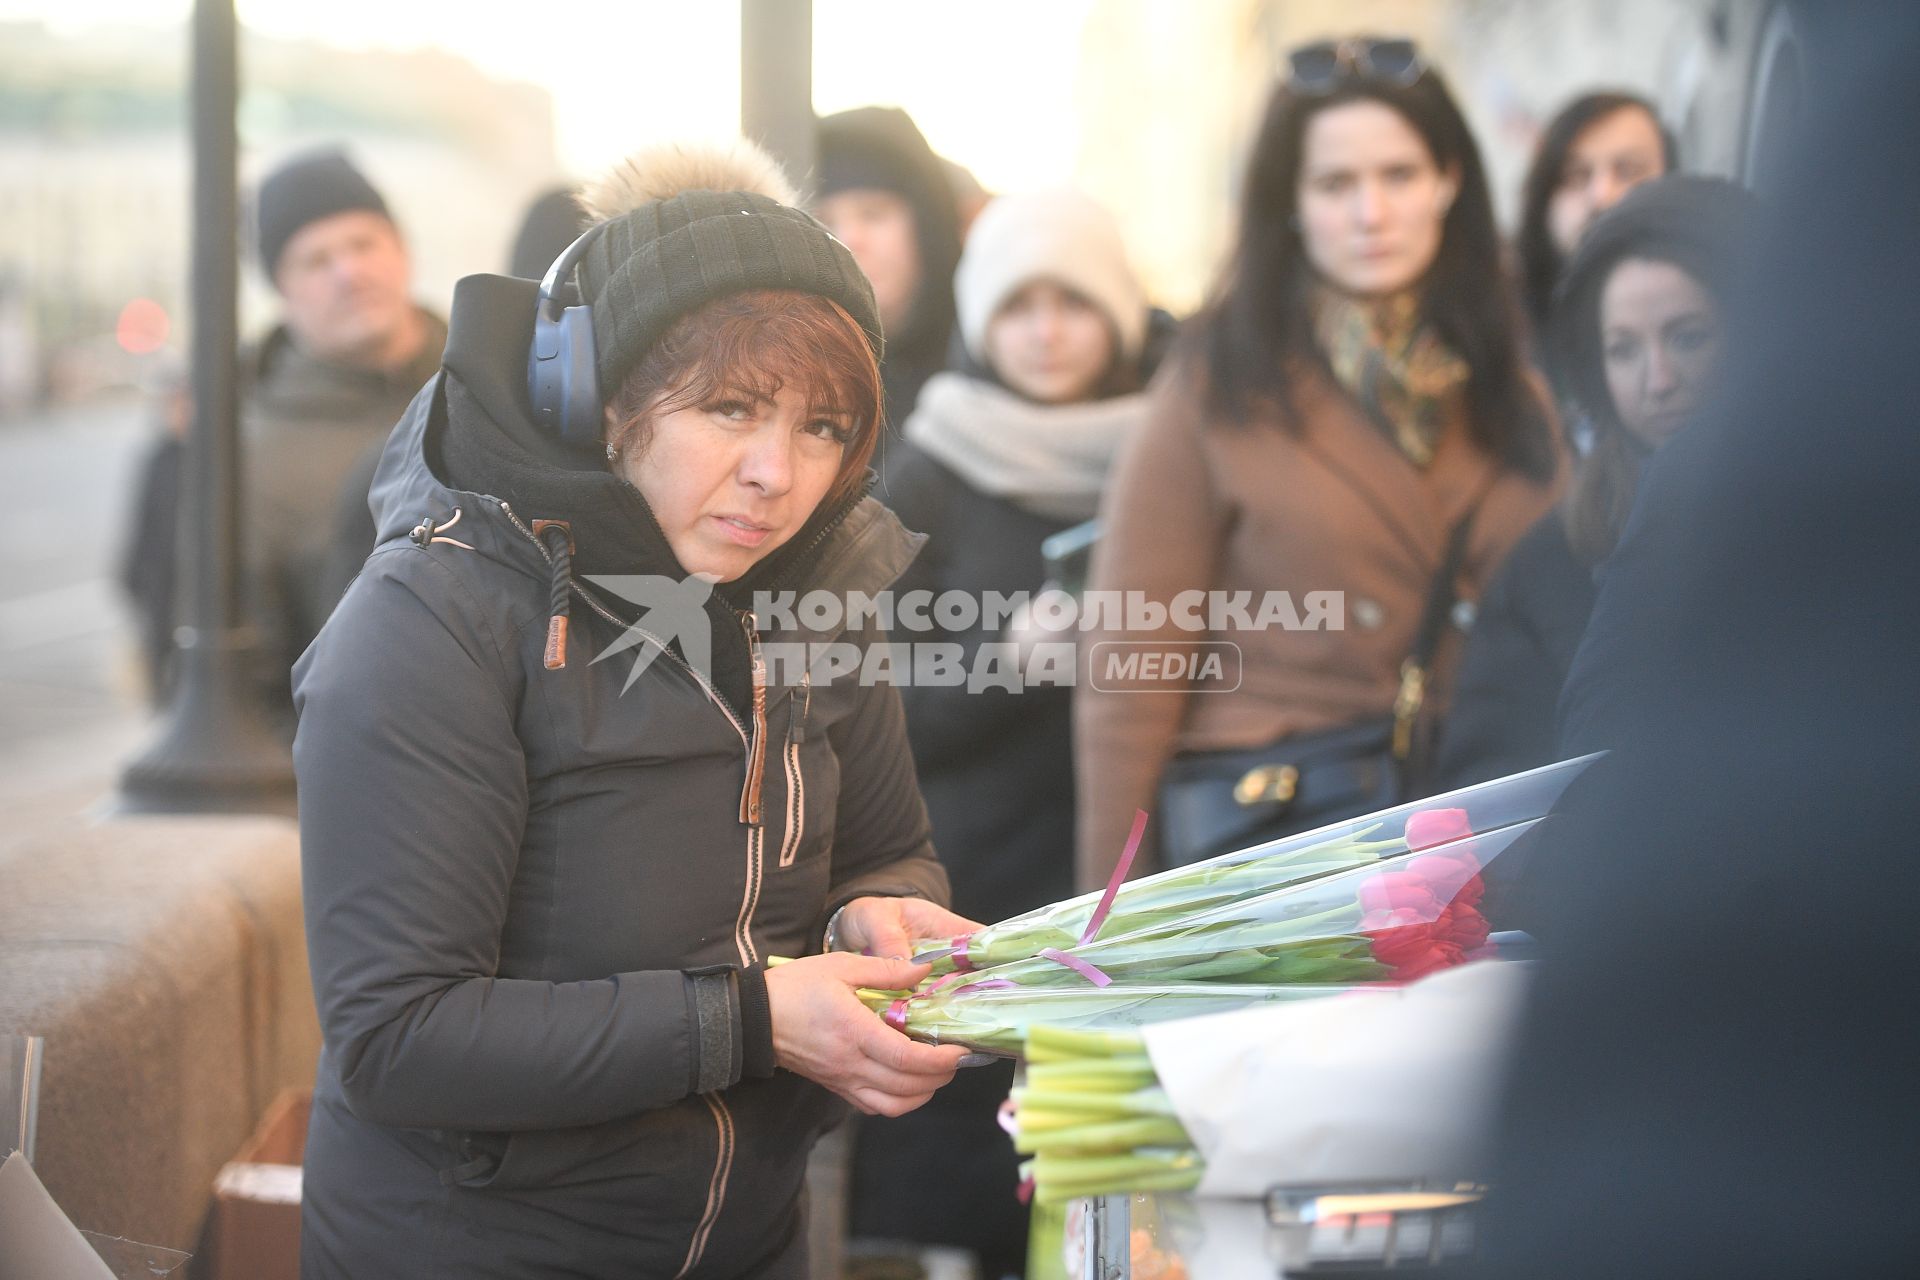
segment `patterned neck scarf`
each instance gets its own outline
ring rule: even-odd
[[[1445,423],[1448,404],[1470,376],[1468,366],[1419,317],[1420,295],[1411,289],[1383,299],[1357,299],[1325,287],[1318,290],[1315,305],[1315,335],[1338,383],[1354,397],[1368,417],[1417,467],[1429,465]]]

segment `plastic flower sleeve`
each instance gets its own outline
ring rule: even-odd
[[[1013,1057],[1021,1056],[1032,1029],[1118,1032],[1175,1019],[1195,1017],[1253,1006],[1336,995],[1346,988],[1324,985],[1290,986],[1205,983],[1028,988],[1008,983],[952,981],[914,993],[862,990],[860,998],[892,1025],[913,1038],[934,1044],[960,1044],[975,1050]]]
[[[979,979],[1035,987],[1083,987],[1089,983],[1223,982],[1264,984],[1405,982],[1487,953],[1491,924],[1482,913],[1481,870],[1537,824],[1537,819],[1483,834],[1469,834],[1421,852],[1407,853],[1217,907],[1158,927],[1047,952],[980,972]]]
[[[1471,830],[1485,834],[1545,816],[1569,784],[1599,756],[1589,755],[1509,776],[1119,884],[1107,915],[1096,920],[1105,893],[1093,892],[1017,915],[958,939],[921,939],[917,958],[934,963],[936,976],[950,970],[978,970],[1034,956],[1043,948],[1077,947],[1096,923],[1093,939],[1103,940],[1161,926],[1203,910],[1408,852],[1415,852]]]

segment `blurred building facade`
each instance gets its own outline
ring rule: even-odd
[[[72,399],[143,377],[185,352],[191,150],[186,131],[186,30],[96,29],[82,37],[57,35],[35,24],[0,24],[0,420],[48,400]],[[443,52],[355,52],[312,44],[242,37],[242,182],[247,185],[290,152],[321,143],[343,143],[384,194],[413,249],[418,297],[443,312],[459,275],[502,268],[519,217],[532,196],[558,178],[551,98],[541,87],[496,81]],[[142,298],[157,302],[171,321],[158,348],[149,352],[151,325],[128,349],[115,329],[127,302]],[[243,330],[256,333],[273,314],[272,293],[244,243]]]

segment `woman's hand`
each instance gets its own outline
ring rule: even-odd
[[[892,990],[910,989],[929,974],[930,966],[837,952],[790,961],[767,969],[766,980],[777,1064],[817,1082],[868,1114],[895,1116],[917,1109],[951,1078],[966,1050],[962,1047],[918,1044],[889,1026],[852,993],[858,987]]]
[[[908,897],[865,897],[852,900],[839,912],[835,931],[838,949],[884,958],[910,958],[915,940],[923,938],[949,938],[983,928],[981,924],[959,916],[924,899]]]

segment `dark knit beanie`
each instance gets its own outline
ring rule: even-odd
[[[329,149],[302,154],[282,164],[261,181],[256,198],[258,240],[263,267],[270,280],[274,277],[280,257],[289,239],[310,223],[342,212],[365,210],[390,219],[389,209],[380,194],[340,150]]]
[[[641,355],[681,317],[708,302],[738,292],[760,289],[789,290],[823,296],[844,308],[864,332],[877,361],[883,353],[882,331],[871,287],[849,250],[810,215],[755,192],[688,190],[649,202],[611,219],[580,261],[578,276],[583,296],[592,309],[597,369],[603,394],[610,398]]]

